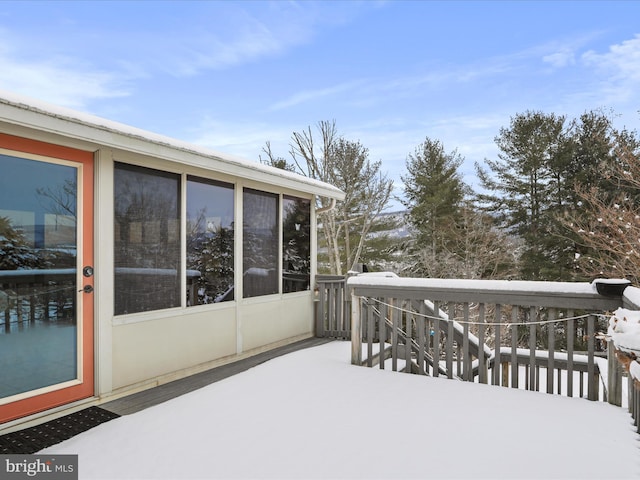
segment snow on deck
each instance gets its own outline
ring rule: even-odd
[[[80,478],[156,479],[213,478],[370,478],[581,478],[640,478],[639,442],[627,410],[605,403],[373,369],[350,365],[350,342],[336,342],[283,356],[235,376],[138,413],[113,420],[40,453],[79,455]]]

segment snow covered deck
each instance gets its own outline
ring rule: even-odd
[[[78,454],[82,479],[115,478],[124,479],[255,478],[337,479],[356,478],[561,478],[566,479],[639,478],[638,443],[628,412],[608,404],[524,391],[356,367],[349,364],[350,343],[332,342],[328,344],[282,356],[237,375],[143,411],[116,419],[41,452],[45,454]]]

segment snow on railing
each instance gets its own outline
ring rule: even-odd
[[[432,279],[390,278],[367,275],[348,279],[347,288],[351,294],[351,321],[352,363],[392,369],[499,385],[571,396],[580,395],[593,400],[606,399],[608,389],[599,387],[606,376],[606,360],[606,342],[605,337],[607,317],[604,313],[622,307],[621,294],[599,294],[595,284],[584,283]],[[363,360],[363,346],[366,346],[366,359]]]
[[[623,373],[627,375],[628,406],[638,432],[640,433],[640,289],[635,287],[629,287],[624,290],[623,301],[624,308],[618,308],[610,318],[608,331],[609,339],[609,350],[610,360],[609,364],[610,374],[610,388],[615,390],[617,395],[621,395]]]

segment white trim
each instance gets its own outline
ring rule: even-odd
[[[96,393],[100,395],[111,392],[113,384],[113,337],[112,324],[114,316],[114,174],[113,152],[109,149],[99,149],[94,156],[94,329],[95,388]]]

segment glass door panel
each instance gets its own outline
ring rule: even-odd
[[[23,396],[61,388],[81,381],[81,363],[79,358],[80,333],[78,309],[78,290],[83,287],[77,284],[79,242],[78,193],[80,166],[71,162],[43,161],[6,155],[0,155],[0,301],[0,405],[15,396]]]

